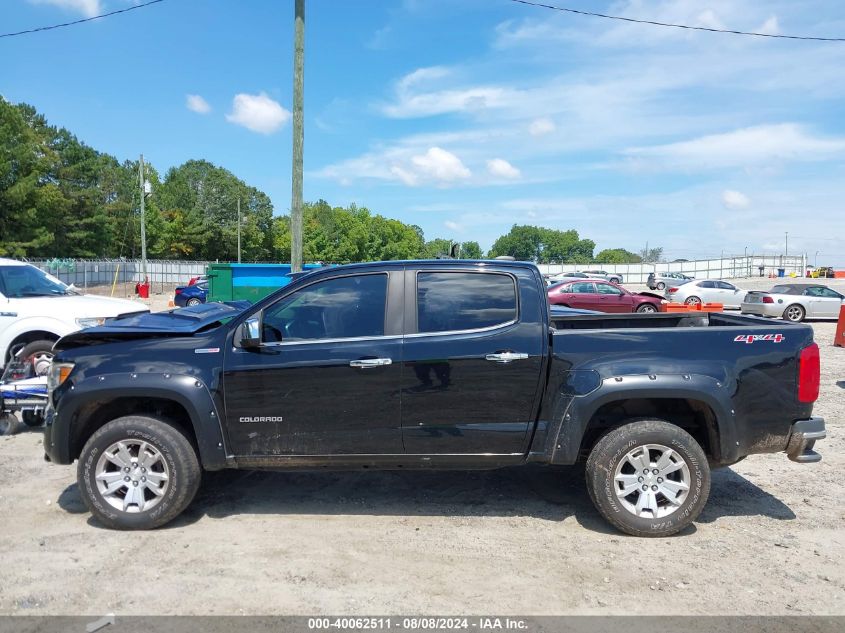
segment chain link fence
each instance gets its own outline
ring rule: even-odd
[[[88,292],[118,296],[134,295],[135,284],[143,282],[142,263],[139,259],[91,260],[55,258],[51,259],[31,259],[26,261],[66,283]],[[176,285],[185,285],[193,277],[205,274],[208,261],[147,260],[147,277],[151,286],[151,293],[170,294]]]
[[[598,270],[622,274],[625,283],[645,283],[650,272],[681,272],[699,279],[706,278],[726,279],[761,276],[778,276],[782,269],[784,277],[793,273],[803,277],[807,262],[805,256],[765,255],[744,255],[709,259],[646,264],[539,264],[542,273],[552,275],[567,272]],[[32,259],[27,261],[67,283],[89,292],[119,296],[134,295],[135,284],[143,281],[141,259],[92,260],[55,258],[51,259]],[[190,278],[205,274],[208,261],[147,260],[147,272],[152,294],[170,294],[175,286],[187,284]]]

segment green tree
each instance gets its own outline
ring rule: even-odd
[[[503,255],[512,256],[519,260],[541,263],[585,263],[591,261],[595,244],[591,239],[580,239],[578,232],[574,230],[563,231],[527,225],[513,225],[509,233],[498,238],[494,243],[489,254],[490,258]]]
[[[423,254],[423,258],[431,259],[448,256],[450,252],[453,243],[451,240],[442,238],[435,238],[425,243]]]
[[[477,241],[466,241],[461,244],[460,249],[461,257],[465,259],[483,259],[483,253],[479,244]]]
[[[663,252],[663,247],[656,247],[648,249],[642,249],[639,254],[642,262],[647,263],[653,263],[660,262],[662,258]]]
[[[623,264],[628,263],[638,263],[642,262],[641,256],[621,248],[614,249],[607,249],[603,250],[596,255],[595,259],[595,263]]]

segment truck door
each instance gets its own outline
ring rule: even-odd
[[[544,361],[546,328],[539,310],[547,310],[541,288],[508,272],[458,270],[450,271],[420,269],[406,271],[405,341],[402,380],[402,423],[404,447],[407,454],[519,454],[526,450],[527,433],[533,422],[533,406]]]
[[[225,358],[224,391],[229,440],[237,455],[402,454],[399,385],[402,356],[402,319],[403,269],[399,267],[391,271],[348,273],[327,278],[322,277],[286,295],[251,317],[261,334],[258,348],[232,347]]]

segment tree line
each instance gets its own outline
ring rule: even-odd
[[[23,258],[54,257],[77,258],[132,258],[140,256],[140,206],[139,163],[135,160],[122,160],[89,147],[64,128],[52,126],[29,104],[12,104],[0,97],[0,256]],[[270,197],[225,169],[204,160],[192,160],[167,170],[163,178],[153,165],[145,165],[145,177],[150,183],[153,194],[145,198],[147,250],[149,258],[232,261],[237,260],[238,200],[241,208],[241,244],[243,261],[290,261],[290,216],[275,215]],[[377,214],[362,206],[334,207],[322,200],[303,205],[303,260],[339,263],[362,261],[427,258],[449,255],[455,242],[443,237],[426,240],[422,228]],[[641,256],[623,249],[607,249],[594,256],[595,243],[572,230],[565,231],[515,224],[507,234],[500,236],[486,254],[476,240],[458,243],[460,257],[472,259],[505,255],[540,263],[624,263],[642,261]]]

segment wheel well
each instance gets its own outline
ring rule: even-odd
[[[60,337],[52,332],[41,330],[34,330],[22,333],[12,340],[6,351],[6,358],[2,359],[5,361],[11,358],[12,353],[17,349],[35,341],[42,340],[57,341]]]
[[[122,397],[106,400],[96,400],[83,405],[74,417],[70,441],[70,459],[77,459],[88,439],[100,428],[110,421],[120,417],[131,415],[147,415],[161,420],[181,430],[193,445],[194,449],[198,450],[196,436],[190,416],[185,408],[178,402],[164,398],[134,397]]]
[[[700,445],[708,457],[718,460],[721,456],[717,420],[713,411],[706,403],[699,400],[679,398],[640,398],[620,400],[604,404],[592,416],[583,435],[579,454],[584,459],[599,439],[608,432],[632,418],[660,418],[687,431]]]

